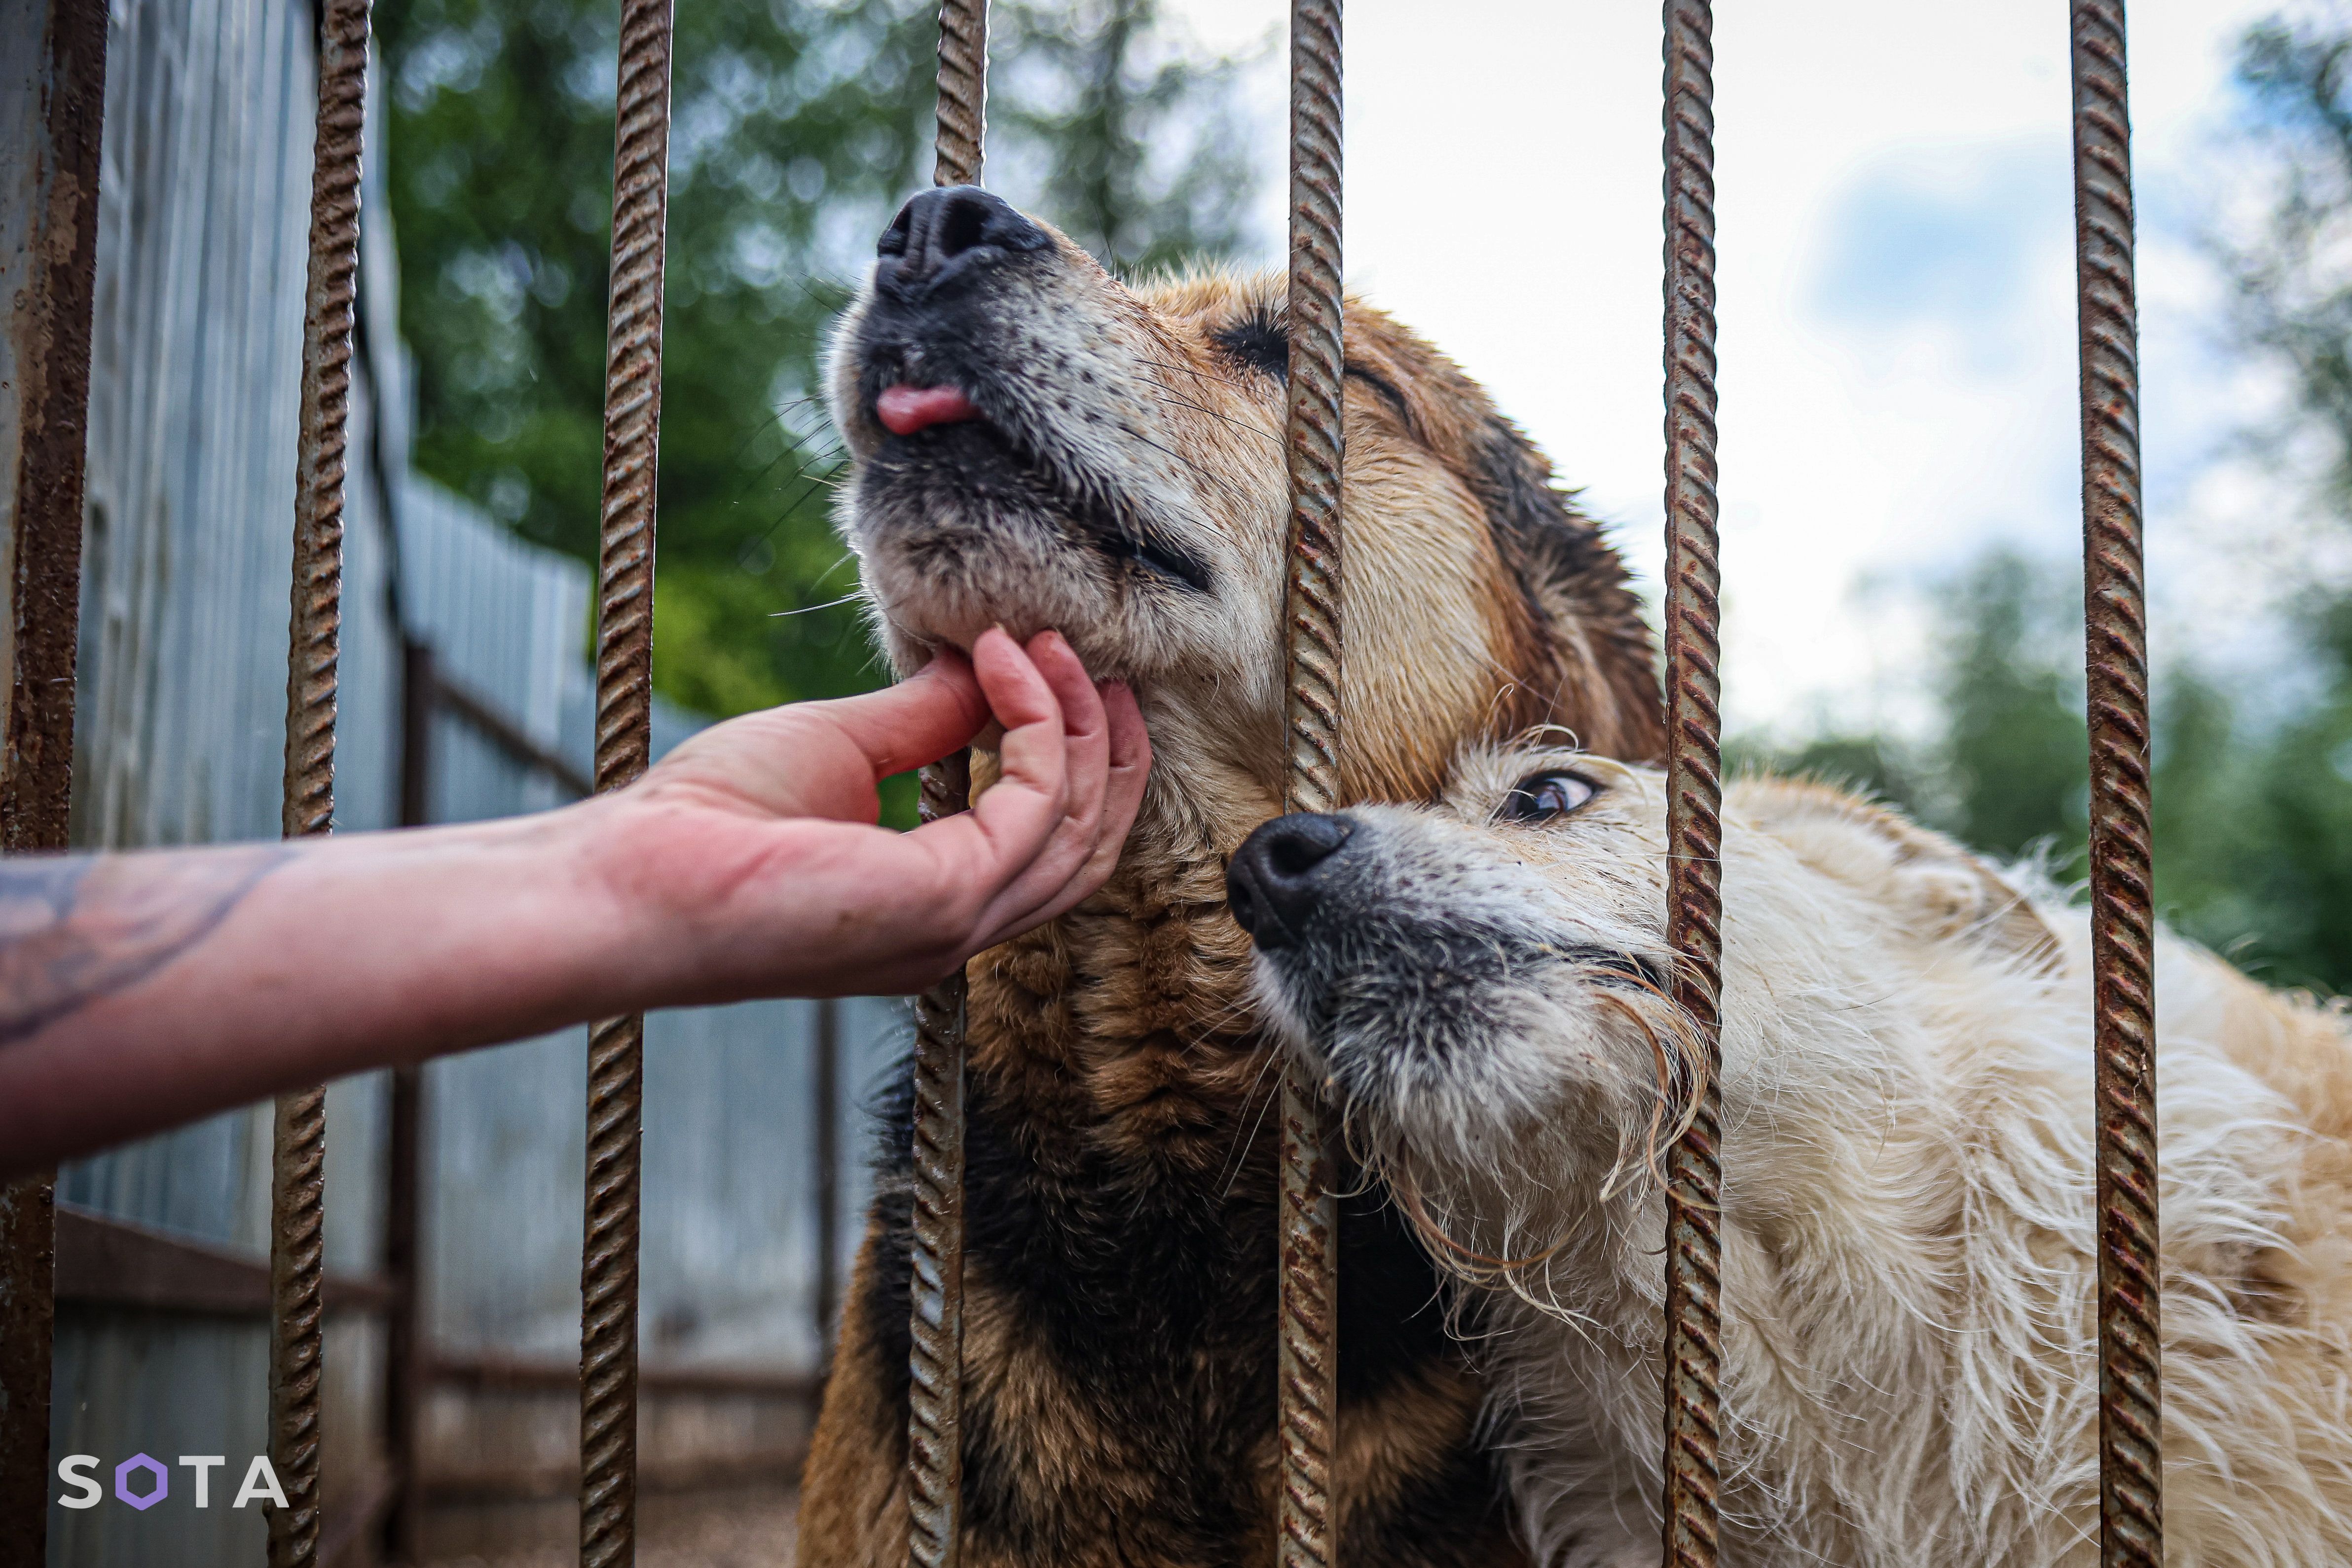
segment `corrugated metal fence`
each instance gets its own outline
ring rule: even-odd
[[[115,0],[109,26],[72,839],[79,847],[127,847],[274,836],[285,718],[285,627],[310,167],[314,17],[305,0]],[[400,820],[404,637],[425,644],[457,697],[431,710],[425,794],[432,821],[465,820],[551,807],[572,793],[531,749],[586,771],[591,746],[587,569],[517,541],[474,508],[406,470],[407,384],[396,345],[392,242],[374,146],[370,149],[348,532],[336,821],[346,831]],[[774,1002],[656,1015],[648,1030],[645,1265],[648,1394],[682,1402],[679,1414],[646,1422],[647,1471],[688,1479],[723,1453],[738,1473],[784,1475],[806,1417],[791,1399],[821,1361],[819,1242],[855,1228],[819,1220],[814,1158],[818,1139],[814,1005]],[[582,1181],[583,1045],[578,1030],[434,1065],[423,1085],[421,1491],[444,1520],[520,1497],[568,1497],[577,1461],[574,1395]],[[232,1473],[266,1448],[264,1321],[229,1297],[159,1305],[155,1265],[93,1262],[91,1215],[131,1222],[257,1262],[267,1257],[269,1120],[261,1105],[75,1164],[59,1176],[61,1272],[51,1453],[99,1455],[103,1475],[131,1455],[227,1454]],[[388,1092],[383,1074],[333,1086],[328,1188],[327,1528],[322,1558],[361,1550],[392,1490],[383,1432]],[[148,1567],[257,1562],[261,1511],[226,1508],[233,1474],[199,1511],[182,1469],[155,1508],[50,1509],[50,1563]],[[899,1049],[897,1006],[876,1000],[835,1014],[851,1106]],[[849,1169],[829,1196],[835,1218],[863,1211],[863,1170]],[[658,713],[657,748],[694,727],[685,715]]]

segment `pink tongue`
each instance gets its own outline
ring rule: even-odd
[[[895,435],[908,435],[930,426],[970,421],[979,417],[979,411],[961,391],[950,386],[916,387],[901,384],[884,390],[877,398],[877,412],[881,423]]]

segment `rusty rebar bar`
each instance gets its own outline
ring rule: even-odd
[[[327,834],[333,817],[344,515],[370,9],[369,0],[328,0],[320,14],[313,178],[298,449],[281,829],[289,839]],[[268,1558],[271,1568],[305,1568],[317,1561],[320,1531],[320,1409],[326,1105],[323,1087],[278,1095],[275,1105],[271,1186],[271,1343],[269,1390],[271,1461],[289,1504],[269,1517]]]
[[[2071,13],[2090,782],[2089,844],[2097,1123],[2098,1309],[2100,1363],[2101,1560],[2104,1564],[2155,1568],[2163,1562],[2160,1397],[2160,1295],[2154,1001],[2149,709],[2143,571],[2134,239],[2123,0],[2074,0]]]
[[[598,598],[595,787],[601,792],[624,789],[645,774],[651,749],[651,668],[673,22],[671,0],[623,0],[619,41]],[[639,1265],[644,1019],[635,1014],[592,1024],[588,1050],[581,1370],[582,1458],[580,1559],[583,1568],[623,1568],[634,1562],[637,1469]]]
[[[12,176],[0,190],[0,254],[12,257],[0,380],[0,432],[14,432],[15,465],[0,493],[0,530],[10,543],[9,603],[0,661],[6,703],[5,747],[0,747],[0,848],[11,852],[60,850],[68,844],[98,201],[108,26],[102,0],[51,0],[0,14],[0,106],[32,110],[22,178]],[[41,1568],[47,1560],[55,1275],[54,1171],[0,1181],[0,1568]]]
[[[1668,721],[1667,940],[1680,959],[1674,994],[1701,1048],[1706,1074],[1688,1128],[1669,1153],[1666,1168],[1667,1242],[1664,1364],[1664,1559],[1670,1568],[1710,1568],[1717,1562],[1721,1360],[1719,1197],[1720,755],[1715,264],[1711,16],[1708,0],[1666,0],[1664,9],[1664,338],[1666,592],[1664,613]]]
[[[961,1406],[965,1139],[965,1039],[967,973],[960,968],[918,998],[911,1163],[913,1170],[908,1475],[908,1559],[914,1568],[952,1568],[960,1558],[961,1511]],[[988,0],[943,0],[938,53],[934,184],[979,184],[983,168],[987,60]],[[926,822],[964,810],[969,805],[969,755],[962,752],[922,771],[921,816]]]
[[[1286,810],[1325,812],[1339,808],[1339,733],[1341,678],[1341,504],[1344,350],[1341,247],[1342,17],[1340,0],[1294,0],[1290,19],[1290,204],[1286,451],[1290,496],[1288,582],[1286,591]],[[1320,1086],[1293,1064],[1284,1077],[1280,1144],[1277,1561],[1282,1568],[1329,1568],[1335,1547],[1329,1497],[1337,1414],[1337,1218]]]
[[[269,1375],[270,1458],[289,1506],[269,1511],[268,1559],[271,1568],[316,1563],[320,1529],[320,1384],[323,1358],[322,1320],[325,1090],[318,1088],[278,1097],[272,1133],[271,1349]]]
[[[945,0],[941,5],[938,63],[934,182],[937,186],[978,185],[982,181],[986,99],[988,0]]]
[[[914,1092],[908,1444],[909,1562],[917,1568],[952,1568],[960,1555],[961,1456],[961,1444],[965,1123],[964,1072],[965,973],[961,969],[918,998]],[[968,755],[961,753],[923,771],[922,817],[927,822],[964,809],[969,792]]]

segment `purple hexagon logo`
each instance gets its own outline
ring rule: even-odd
[[[116,1498],[142,1512],[166,1498],[169,1490],[168,1471],[161,1463],[144,1453],[140,1453],[120,1464],[115,1470],[114,1490]],[[153,1490],[143,1496],[134,1493],[129,1487],[129,1476],[140,1469],[151,1472],[154,1479]]]

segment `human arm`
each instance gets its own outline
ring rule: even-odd
[[[1150,753],[1132,695],[1116,685],[1098,692],[1058,635],[1042,634],[1025,650],[994,631],[975,643],[972,664],[949,653],[914,678],[870,696],[777,708],[719,725],[687,742],[633,788],[553,812],[464,826],[198,850],[0,861],[0,1173],[21,1170],[283,1089],[625,1011],[756,997],[904,991],[929,983],[968,956],[1067,909],[1108,875],[1140,797]],[[978,735],[994,713],[1003,775],[971,810],[904,834],[875,826],[878,779],[941,757]]]

